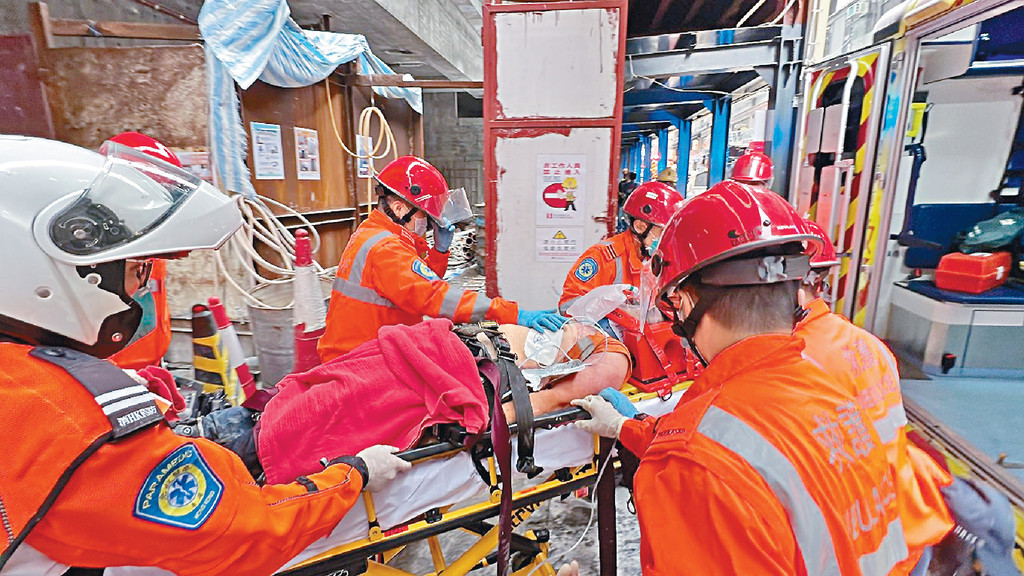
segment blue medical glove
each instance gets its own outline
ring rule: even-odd
[[[434,245],[435,250],[444,253],[448,252],[454,237],[455,228],[452,224],[447,225],[441,224],[431,218],[430,223],[433,231]]]
[[[555,309],[532,311],[520,309],[518,313],[517,324],[529,327],[539,331],[556,331],[561,328],[564,323],[567,322],[567,318],[557,313]]]
[[[619,413],[628,418],[634,418],[639,412],[631,401],[621,392],[610,387],[607,387],[598,394],[603,398],[609,402]]]

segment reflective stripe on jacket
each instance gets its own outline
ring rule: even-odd
[[[499,298],[491,299],[475,292],[456,289],[442,280],[449,255],[428,249],[426,242],[394,223],[377,209],[356,230],[342,254],[329,305],[326,331],[319,341],[318,350],[321,360],[326,362],[346,353],[363,343],[376,338],[380,327],[400,324],[413,325],[428,317],[445,317],[457,323],[474,322],[487,319],[503,323],[516,323],[519,308],[515,303]],[[426,261],[420,256],[427,253]]]
[[[212,441],[178,436],[162,423],[102,445],[73,474],[48,512],[28,535],[24,554],[34,567],[42,564],[31,548],[60,565],[89,567],[155,566],[182,576],[204,576],[272,573],[320,537],[326,536],[357,501],[362,489],[361,474],[343,463],[309,476],[304,483],[258,486],[236,454]],[[0,434],[13,439],[0,454],[0,500],[9,532],[20,532],[57,479],[88,442],[111,427],[97,399],[63,369],[28,355],[32,347],[0,342]]]
[[[599,242],[586,250],[575,263],[565,280],[558,308],[559,312],[564,314],[577,299],[598,286],[614,284],[627,284],[638,287],[641,279],[642,259],[633,234],[627,230]]]
[[[795,328],[795,334],[803,339],[806,346],[804,354],[834,378],[847,383],[884,444],[897,486],[897,500],[911,558],[915,564],[926,546],[937,544],[955,526],[939,489],[952,483],[952,478],[928,456],[907,441],[905,428],[907,421],[902,401],[897,364],[892,354],[878,338],[839,315],[831,313],[827,304],[820,298],[806,304],[807,315]]]
[[[660,418],[625,422],[619,440],[642,459],[633,485],[641,531],[641,562],[645,575],[691,573],[697,574],[868,575],[906,574],[898,566],[909,556],[896,506],[895,488],[883,447],[852,393],[802,356],[803,341],[791,335],[770,334],[746,338],[721,352],[697,379],[672,413]]]

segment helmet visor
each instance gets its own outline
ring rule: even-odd
[[[465,190],[463,187],[458,189],[450,190],[442,212],[442,219],[444,224],[457,224],[474,219],[474,215]]]
[[[642,331],[648,320],[653,315],[655,315],[658,295],[658,280],[657,276],[652,269],[652,259],[660,263],[660,258],[647,259],[641,268],[640,275],[641,276],[638,297],[640,302],[641,318],[641,323],[640,330]]]
[[[131,148],[112,142],[106,142],[100,151],[108,157],[101,172],[76,200],[52,217],[49,229],[50,237],[56,246],[66,252],[77,256],[94,255],[128,243],[155,228],[179,207],[203,183],[199,178],[173,165]]]

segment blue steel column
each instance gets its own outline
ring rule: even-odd
[[[641,173],[641,160],[643,144],[642,135],[633,146],[633,154],[631,160],[632,165],[631,170],[639,180]]]
[[[728,153],[728,138],[731,103],[731,96],[726,96],[704,102],[712,114],[712,131],[710,147],[709,170],[709,178],[708,182],[709,188],[725,179],[725,171]]]
[[[659,151],[658,173],[659,173],[667,168],[668,148],[668,135],[669,131],[666,127],[658,132]]]
[[[684,120],[678,125],[679,134],[678,151],[677,149],[678,162],[677,166],[678,180],[676,186],[677,189],[685,198],[687,193],[690,162],[689,156],[691,147],[691,120]]]
[[[642,137],[643,146],[642,167],[641,165],[642,172],[641,181],[646,182],[652,180],[650,172],[650,163],[652,139],[649,134]]]

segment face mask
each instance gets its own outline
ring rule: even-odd
[[[648,251],[653,254],[657,249],[659,245],[660,241],[660,238],[653,240],[650,247]]]
[[[418,236],[425,237],[428,227],[427,218],[418,218],[414,220],[414,233]]]

